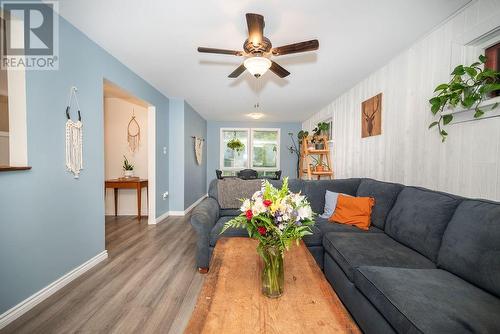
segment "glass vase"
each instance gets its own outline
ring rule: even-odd
[[[281,296],[283,292],[284,284],[284,274],[283,255],[281,251],[276,247],[265,247],[265,246],[261,248],[260,254],[262,258],[263,262],[263,266],[261,279],[262,283],[262,292],[266,297],[273,298],[277,298]]]

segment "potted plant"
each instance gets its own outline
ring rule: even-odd
[[[291,193],[288,188],[288,178],[284,178],[281,189],[274,188],[267,180],[263,182],[261,190],[255,192],[251,198],[244,199],[240,211],[243,213],[224,224],[221,234],[229,228],[246,228],[250,237],[258,240],[257,252],[262,259],[263,267],[261,276],[262,286],[262,293],[268,298],[277,298],[282,295],[284,287],[284,267],[283,256],[293,242],[298,243],[304,236],[312,234],[311,227],[314,223],[314,215],[307,199],[299,193]]]
[[[312,141],[315,145],[315,149],[320,150],[324,149],[325,145],[324,138],[328,139],[328,135],[330,126],[330,124],[326,122],[319,122],[313,130],[313,137]]]
[[[437,121],[432,122],[429,126],[429,130],[436,125],[444,143],[448,134],[443,128],[453,120],[453,114],[449,113],[450,109],[455,109],[458,107],[474,110],[474,118],[480,118],[485,112],[496,108],[498,103],[488,110],[481,109],[481,103],[490,97],[496,92],[500,90],[500,72],[489,69],[483,69],[486,62],[486,56],[480,55],[479,61],[467,66],[459,65],[453,69],[451,80],[447,83],[443,83],[437,86],[434,91],[437,95],[429,100],[432,114],[439,117]]]
[[[129,178],[134,176],[134,166],[131,164],[129,162],[125,155],[124,156],[123,166],[124,176],[125,178]]]
[[[232,150],[238,154],[239,154],[245,149],[245,145],[236,137],[236,133],[235,133],[233,138],[227,143],[227,147]]]
[[[325,164],[323,162],[319,162],[315,165],[314,170],[317,172],[324,172],[325,170]]]

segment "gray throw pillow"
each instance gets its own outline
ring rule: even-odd
[[[319,217],[327,219],[330,218],[333,214],[335,210],[338,198],[339,193],[336,192],[332,192],[327,190],[325,194],[325,202],[324,213]]]

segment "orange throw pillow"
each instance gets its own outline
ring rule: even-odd
[[[368,230],[371,223],[371,214],[372,208],[375,202],[374,198],[368,197],[351,197],[339,194],[336,208],[333,215],[329,219],[330,222],[353,225],[363,230]]]

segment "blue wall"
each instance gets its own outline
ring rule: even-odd
[[[169,178],[170,181],[169,198],[170,211],[184,211],[184,99],[170,98],[169,127],[170,127],[169,136],[171,145],[169,148],[169,169],[170,173]]]
[[[140,98],[149,102],[157,107],[156,124],[157,141],[156,164],[156,204],[157,216],[169,209],[168,201],[161,200],[161,194],[168,189],[168,158],[162,151],[164,146],[168,146],[168,120],[169,102],[167,98],[61,18],[60,23],[60,62],[58,71],[27,71],[27,103],[28,159],[33,170],[23,172],[4,172],[0,174],[0,314],[104,250],[104,136],[103,113],[103,78],[108,79]],[[75,179],[65,171],[64,112],[69,89],[73,85],[77,87],[84,125],[84,168],[79,179]]]
[[[194,140],[190,136],[196,136],[206,138],[207,121],[202,117],[186,102],[182,99],[173,99],[170,99],[170,106],[169,123],[170,129],[169,133],[171,145],[169,154],[170,164],[170,212],[181,213],[197,200],[206,194],[206,143],[205,141],[202,166],[196,163],[194,151]]]
[[[301,123],[283,123],[261,122],[230,122],[208,121],[207,126],[207,139],[208,143],[207,160],[207,187],[211,180],[215,178],[215,170],[220,168],[220,128],[228,127],[257,128],[280,128],[281,135],[280,148],[280,167],[283,173],[282,176],[288,176],[291,178],[296,178],[296,164],[297,162],[296,155],[290,154],[288,147],[292,145],[292,143],[288,133],[293,132],[295,137],[301,129]]]
[[[188,103],[184,103],[184,160],[184,209],[186,209],[207,193],[206,189],[207,165],[207,140],[203,144],[203,157],[202,163],[200,166],[196,161],[194,146],[194,140],[192,136],[207,138],[207,121],[196,112]]]

